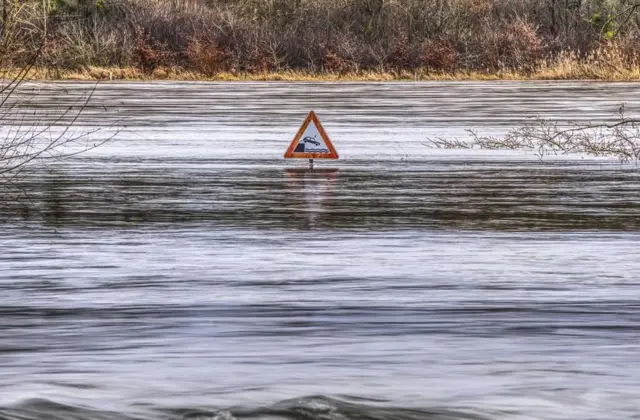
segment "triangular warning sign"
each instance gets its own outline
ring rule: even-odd
[[[327,159],[338,159],[339,156],[322,126],[315,113],[312,110],[307,117],[284,155],[285,158]]]

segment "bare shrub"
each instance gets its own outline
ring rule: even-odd
[[[197,38],[192,38],[187,47],[185,52],[190,68],[198,72],[207,76],[212,76],[218,72],[226,69],[225,65],[228,59],[224,51],[219,48],[216,43],[207,39],[202,40]]]
[[[355,67],[353,63],[330,50],[326,50],[323,59],[323,70],[330,73],[346,74],[355,70]]]
[[[458,64],[458,52],[455,46],[450,40],[429,39],[423,43],[420,56],[421,66],[428,69],[449,72],[453,72],[457,70]]]
[[[542,57],[543,47],[541,39],[537,36],[537,30],[532,23],[519,19],[508,24],[501,35],[499,42],[501,61],[502,66],[508,68],[523,69],[530,70],[538,60]]]
[[[103,128],[81,129],[75,127],[76,122],[92,98],[95,89],[71,99],[71,104],[47,111],[34,111],[25,115],[24,109],[36,107],[38,99],[42,96],[37,88],[27,89],[23,86],[19,90],[10,83],[2,86],[0,120],[5,121],[0,140],[0,176],[4,181],[13,180],[22,173],[24,169],[37,163],[57,161],[86,152],[98,147],[114,137],[115,133],[97,141],[91,136]],[[24,82],[15,80],[14,84],[23,85]],[[64,92],[60,88],[59,93]]]
[[[2,21],[3,41],[0,48],[0,186],[4,189],[10,188],[24,170],[38,164],[47,164],[94,149],[114,137],[117,131],[99,140],[92,135],[104,128],[84,129],[77,126],[78,119],[92,99],[95,87],[84,94],[71,94],[65,89],[41,89],[42,86],[28,81],[29,75],[36,65],[46,47],[48,36],[46,25],[27,25],[23,19],[34,13],[21,0],[4,1],[5,12]],[[8,72],[8,64],[17,65],[12,55],[21,50],[20,67]],[[42,106],[43,101],[52,101],[59,105],[47,107]]]
[[[474,131],[468,130],[471,136],[471,141],[462,141],[458,139],[449,140],[442,138],[429,139],[425,145],[429,147],[452,149],[460,148],[465,149],[469,148],[515,150],[531,150],[541,159],[550,155],[562,155],[579,153],[599,157],[614,157],[625,163],[640,161],[640,120],[627,118],[625,114],[624,104],[619,109],[618,121],[608,124],[586,124],[572,123],[561,126],[559,123],[543,119],[538,119],[533,122],[511,130],[504,137],[486,136],[480,136]]]
[[[176,53],[168,48],[166,41],[159,41],[154,39],[142,28],[138,28],[135,33],[135,46],[133,50],[133,58],[136,63],[145,73],[150,74],[154,72],[154,70],[160,66],[170,66],[174,61]]]

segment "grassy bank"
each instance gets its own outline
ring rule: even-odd
[[[640,6],[623,0],[230,0],[5,0],[1,11],[4,42],[0,47],[3,68],[20,68],[37,52],[38,59],[30,77],[51,79],[118,80],[422,80],[558,80],[569,79],[640,80]]]
[[[566,57],[550,63],[541,61],[532,71],[522,72],[515,70],[506,70],[491,72],[463,71],[448,72],[419,69],[412,71],[402,71],[370,70],[355,72],[313,72],[302,70],[291,70],[252,72],[233,72],[203,73],[178,67],[158,67],[148,73],[136,67],[103,67],[89,66],[76,69],[56,69],[36,68],[29,72],[28,78],[40,80],[71,80],[90,81],[123,80],[148,81],[155,80],[190,81],[369,81],[379,82],[386,81],[484,81],[507,80],[589,80],[612,81],[640,81],[640,65],[622,65],[614,66],[609,62],[600,62]],[[16,75],[9,71],[9,75]]]
[[[144,73],[134,68],[101,68],[92,67],[75,71],[54,72],[45,70],[31,71],[27,79],[34,80],[99,81],[221,81],[272,81],[295,82],[374,82],[397,81],[527,81],[560,80],[623,81],[640,81],[640,68],[625,72],[620,72],[599,74],[591,70],[579,73],[560,70],[542,71],[538,73],[520,74],[512,72],[504,72],[492,74],[478,73],[429,73],[425,72],[407,73],[369,72],[339,74],[335,73],[308,73],[287,71],[278,73],[220,73],[212,75],[195,73],[178,69],[158,69],[151,74]]]

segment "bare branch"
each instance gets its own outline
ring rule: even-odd
[[[20,20],[19,14],[26,3],[12,0],[11,12],[4,16],[0,45],[0,66],[8,51],[14,51],[17,44],[15,40],[17,27],[30,38],[37,47],[27,52],[28,56],[22,58],[23,65],[17,69],[12,77],[4,77],[0,89],[0,185],[8,190],[14,190],[20,184],[15,181],[27,169],[37,165],[45,165],[95,149],[118,135],[118,129],[106,138],[96,139],[94,134],[107,128],[117,127],[115,118],[112,123],[88,129],[79,130],[76,126],[80,117],[93,98],[97,87],[97,82],[86,94],[79,94],[77,98],[66,105],[42,108],[43,93],[27,84],[28,76],[44,52],[47,36],[47,29],[33,25],[29,26]],[[60,96],[69,95],[67,89],[60,89]],[[7,76],[8,72],[3,69],[3,75]]]
[[[640,162],[640,120],[625,118],[625,110],[624,105],[619,108],[619,121],[612,123],[588,124],[570,123],[568,128],[561,128],[558,123],[539,118],[533,122],[511,130],[501,138],[490,136],[481,136],[471,130],[467,130],[471,137],[470,141],[451,140],[439,138],[435,139],[428,139],[428,143],[423,143],[426,147],[465,149],[473,148],[490,149],[523,150],[533,150],[541,160],[544,156],[577,153],[582,153],[593,156],[608,156],[615,157],[622,162]]]

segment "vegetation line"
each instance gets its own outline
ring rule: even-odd
[[[411,72],[403,71],[399,72],[377,71],[375,70],[343,73],[329,72],[288,71],[270,72],[221,72],[212,74],[200,73],[180,68],[158,67],[148,74],[135,67],[102,67],[90,66],[72,70],[66,70],[38,67],[29,72],[26,78],[32,80],[114,81],[155,81],[159,80],[180,81],[263,81],[312,82],[316,81],[337,82],[357,82],[362,81],[377,82],[400,81],[540,81],[583,80],[606,81],[640,81],[640,67],[613,72],[608,69],[590,67],[586,64],[576,62],[555,69],[545,68],[535,72],[523,73],[504,71],[492,73],[470,72],[460,72],[448,73],[423,70]],[[14,73],[9,69],[1,73],[10,75]]]
[[[640,80],[640,2],[628,0],[224,0],[4,0],[0,5],[3,25],[0,29],[1,48],[10,70],[24,67],[42,39],[33,33],[46,33],[45,45],[30,76],[49,79],[210,80],[560,80],[568,79]]]

